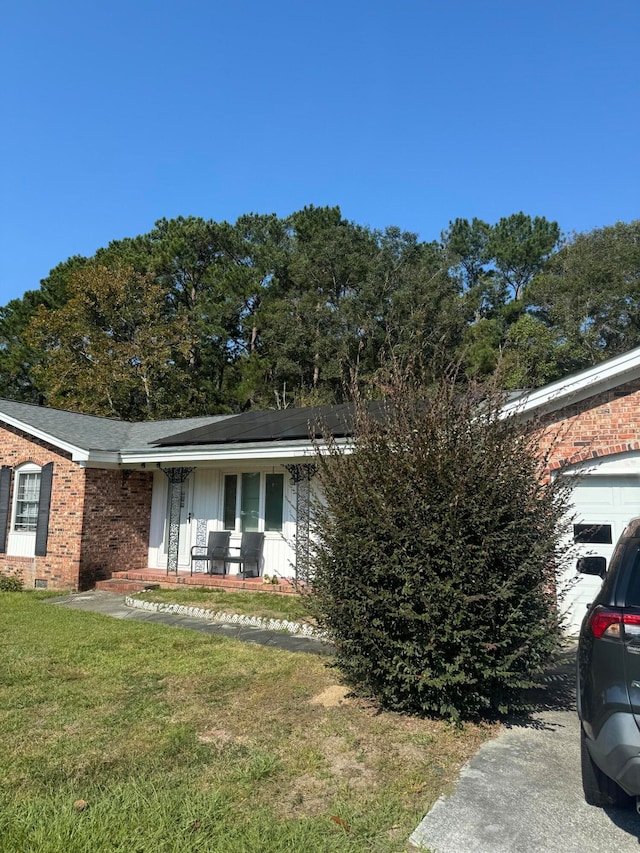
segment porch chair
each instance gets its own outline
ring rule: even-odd
[[[229,555],[225,557],[224,562],[225,572],[228,564],[239,564],[240,568],[240,574],[243,579],[249,577],[260,577],[262,570],[261,564],[264,541],[264,533],[252,532],[246,532],[242,534],[241,543],[239,547],[239,555],[235,556]]]
[[[226,572],[226,561],[228,554],[230,531],[214,531],[209,533],[207,547],[194,545],[191,549],[191,575],[193,575],[194,569],[194,562],[207,562],[206,572],[209,574],[220,574],[224,575]],[[222,563],[222,568],[218,567],[217,571],[214,567],[216,563]]]

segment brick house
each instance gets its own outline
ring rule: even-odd
[[[349,429],[345,406],[249,413],[131,424],[115,420],[66,412],[4,400],[0,402],[0,573],[22,572],[26,587],[45,586],[62,589],[82,589],[117,571],[141,569],[178,573],[190,570],[190,546],[204,544],[209,530],[229,530],[236,545],[244,529],[265,532],[263,571],[285,577],[294,575],[301,540],[299,518],[312,486],[313,450],[308,428],[317,418],[328,424],[338,442],[347,440]],[[615,542],[630,518],[640,514],[640,352],[639,348],[519,397],[504,408],[525,418],[540,418],[551,473],[578,474],[574,491],[575,518],[574,537],[578,551],[610,556]],[[564,604],[575,628],[599,580],[581,576]],[[169,530],[172,522],[179,531],[173,553],[169,553]]]
[[[232,545],[238,545],[244,531],[256,530],[264,533],[263,571],[286,578],[295,575],[300,539],[297,520],[302,500],[307,505],[314,465],[309,423],[318,418],[330,425],[339,442],[349,429],[342,421],[343,407],[202,417],[133,424],[0,399],[0,573],[22,575],[26,588],[84,589],[118,571],[149,569],[176,575],[191,570],[191,546],[205,546],[209,530],[230,530]],[[173,524],[177,535],[168,535]]]

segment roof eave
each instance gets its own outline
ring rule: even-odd
[[[86,448],[82,448],[34,426],[4,413],[0,413],[0,421],[31,436],[32,436],[70,454],[73,462],[82,462],[88,459],[90,451]]]
[[[279,442],[231,443],[216,445],[198,445],[129,450],[123,450],[120,455],[123,464],[159,463],[163,464],[174,463],[178,464],[204,462],[271,460],[282,458],[300,458],[312,456],[316,453],[314,445],[309,441]],[[336,439],[338,445],[346,444],[347,439]]]
[[[505,405],[502,411],[505,416],[514,415],[529,417],[538,412],[550,413],[579,402],[633,380],[640,378],[640,347],[580,372],[571,377],[561,379],[542,388],[532,391]]]

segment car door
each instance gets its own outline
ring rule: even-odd
[[[623,574],[617,595],[617,604],[623,608],[623,648],[624,674],[629,703],[637,724],[640,726],[640,540],[634,539],[629,541],[624,559]]]

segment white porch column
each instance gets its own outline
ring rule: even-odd
[[[181,511],[184,483],[195,468],[189,467],[173,467],[171,468],[162,468],[169,481],[169,531],[168,544],[167,573],[178,573],[179,539],[180,533]]]
[[[296,562],[295,560],[296,579],[305,582],[309,581],[310,567],[310,518],[311,502],[310,481],[317,472],[317,465],[313,463],[299,463],[284,465],[291,477],[291,483],[296,486],[296,523],[295,546]]]

